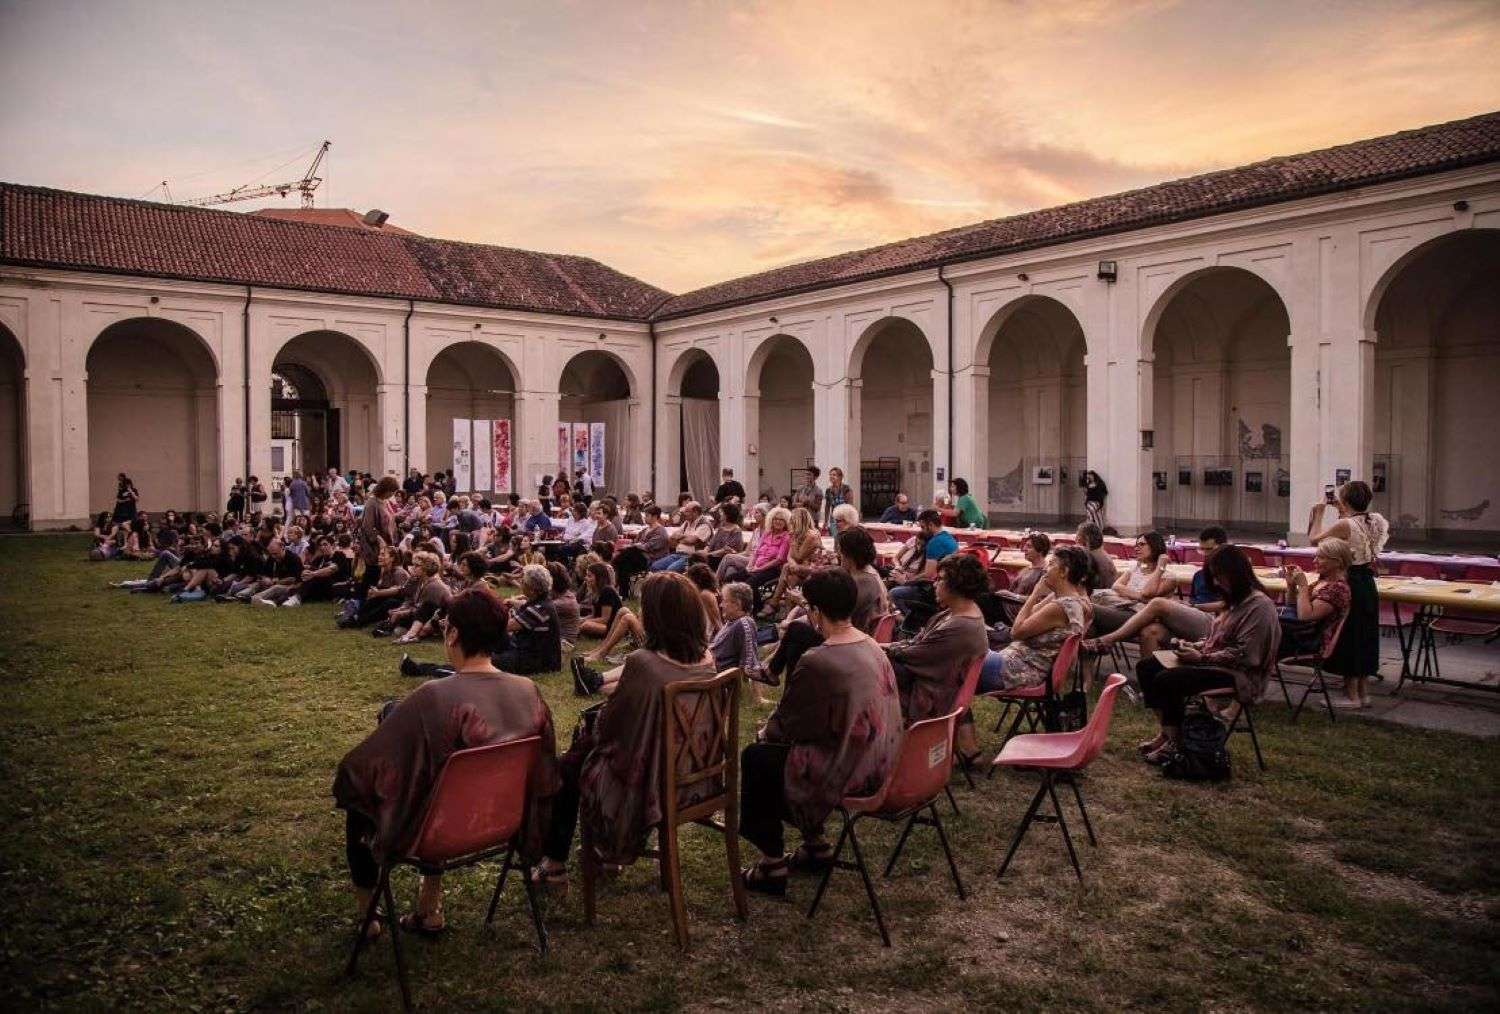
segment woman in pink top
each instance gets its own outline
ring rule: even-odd
[[[778,507],[772,510],[768,517],[768,528],[760,540],[751,559],[750,570],[745,579],[755,593],[755,610],[759,612],[762,589],[767,586],[774,586],[791,549],[790,513],[787,509]]]

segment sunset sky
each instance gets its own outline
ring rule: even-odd
[[[629,3],[337,2],[174,3],[127,0],[0,0],[0,180],[133,197],[197,197],[251,181],[297,178],[322,138],[334,141],[319,206],[383,207],[395,223],[427,235],[587,255],[674,292],[817,256],[1273,156],[1500,109],[1500,2],[1081,0],[1074,2]]]

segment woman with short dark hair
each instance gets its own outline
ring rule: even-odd
[[[645,646],[628,656],[614,693],[575,734],[573,746],[561,760],[564,784],[556,799],[543,862],[530,872],[535,881],[550,884],[563,884],[577,820],[586,821],[600,861],[610,865],[630,863],[643,851],[647,833],[660,817],[662,690],[667,684],[681,680],[711,678],[716,672],[707,648],[706,629],[698,588],[681,573],[662,571],[647,575],[640,591]],[[680,805],[692,805],[694,791],[706,795],[711,786],[685,790]]]
[[[1158,711],[1162,729],[1156,738],[1139,746],[1149,763],[1162,764],[1174,754],[1180,741],[1180,727],[1187,699],[1210,689],[1233,688],[1242,705],[1258,699],[1275,666],[1281,631],[1277,609],[1262,589],[1249,559],[1241,547],[1230,545],[1219,549],[1205,562],[1224,597],[1226,609],[1214,617],[1209,635],[1203,642],[1178,642],[1174,653],[1178,664],[1169,669],[1155,655],[1141,659],[1136,671],[1146,706]]]
[[[333,787],[337,807],[346,810],[346,853],[361,917],[367,909],[383,861],[404,856],[416,840],[429,796],[448,758],[457,750],[540,736],[540,761],[532,769],[527,788],[527,823],[521,836],[523,862],[537,858],[548,819],[546,800],[559,786],[551,712],[532,681],[500,671],[491,662],[491,652],[504,634],[506,615],[503,603],[489,590],[477,586],[459,593],[449,604],[443,645],[453,675],[427,682],[400,703],[382,710],[378,728],[341,760]],[[402,929],[433,936],[444,929],[440,876],[424,876],[414,911],[399,918]],[[368,933],[377,936],[392,913],[384,913]]]
[[[982,564],[971,554],[955,553],[938,562],[934,590],[939,610],[913,638],[882,646],[892,661],[907,723],[945,715],[952,709],[969,664],[988,651],[987,627],[976,599],[989,589],[989,579]]]
[[[1092,630],[1097,637],[1119,629],[1139,609],[1154,598],[1173,593],[1174,587],[1167,573],[1170,560],[1165,541],[1159,532],[1149,531],[1137,537],[1134,544],[1135,562],[1118,575],[1110,588],[1093,591],[1094,616]]]

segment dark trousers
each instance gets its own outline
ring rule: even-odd
[[[384,620],[390,611],[401,602],[401,595],[386,596],[372,599],[367,596],[363,599],[356,621],[358,626],[364,626]]]
[[[1142,690],[1145,705],[1159,711],[1163,726],[1180,727],[1187,700],[1206,690],[1228,688],[1235,686],[1232,673],[1227,670],[1211,667],[1184,665],[1171,669],[1165,667],[1153,657],[1147,657],[1138,664],[1136,674]]]
[[[381,575],[381,569],[378,563],[371,563],[366,565],[362,575],[356,586],[354,597],[364,600],[370,588],[378,583]]]
[[[776,650],[769,662],[769,670],[773,675],[780,676],[793,672],[799,660],[806,651],[823,643],[823,638],[809,623],[799,620],[788,625],[779,642]]]
[[[785,796],[785,772],[790,746],[782,743],[750,743],[741,751],[740,834],[770,859],[778,859],[785,854],[784,820],[786,815]]]
[[[635,578],[649,570],[650,562],[643,550],[635,546],[630,546],[617,553],[612,561],[616,572],[618,588],[622,598],[628,598]]]
[[[751,588],[754,594],[753,609],[758,612],[762,605],[762,599],[767,588],[774,588],[784,564],[778,562],[757,570],[749,571],[745,577],[745,581]]]
[[[371,844],[377,827],[365,815],[352,811],[346,811],[346,856],[352,881],[358,889],[373,890],[377,885],[379,868],[372,851]]]
[[[550,822],[544,845],[544,856],[558,863],[566,864],[570,854],[572,842],[576,830],[580,800],[579,783],[585,752],[574,748],[558,758],[562,783],[561,787],[551,800]]]

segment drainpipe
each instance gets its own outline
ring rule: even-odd
[[[653,494],[657,491],[657,466],[655,457],[658,425],[657,416],[658,407],[657,400],[657,363],[658,357],[655,326],[654,321],[648,320],[648,335],[651,342],[652,371],[650,416],[651,420],[650,469],[651,482],[650,489]]]
[[[250,307],[253,291],[251,286],[247,285],[245,302],[242,309],[242,347],[244,398],[243,415],[244,437],[244,477],[247,482],[251,473],[251,401],[250,338]]]
[[[409,307],[403,323],[404,352],[403,375],[403,466],[400,480],[404,482],[410,473],[410,435],[409,431],[411,415],[410,394],[410,322],[414,312],[414,300],[408,300]]]
[[[954,412],[955,374],[953,357],[954,353],[954,292],[952,284],[944,276],[943,272],[945,265],[939,264],[937,277],[947,290],[947,351],[949,368],[947,372],[948,397],[947,406],[947,481],[951,481],[955,474],[954,451]]]

